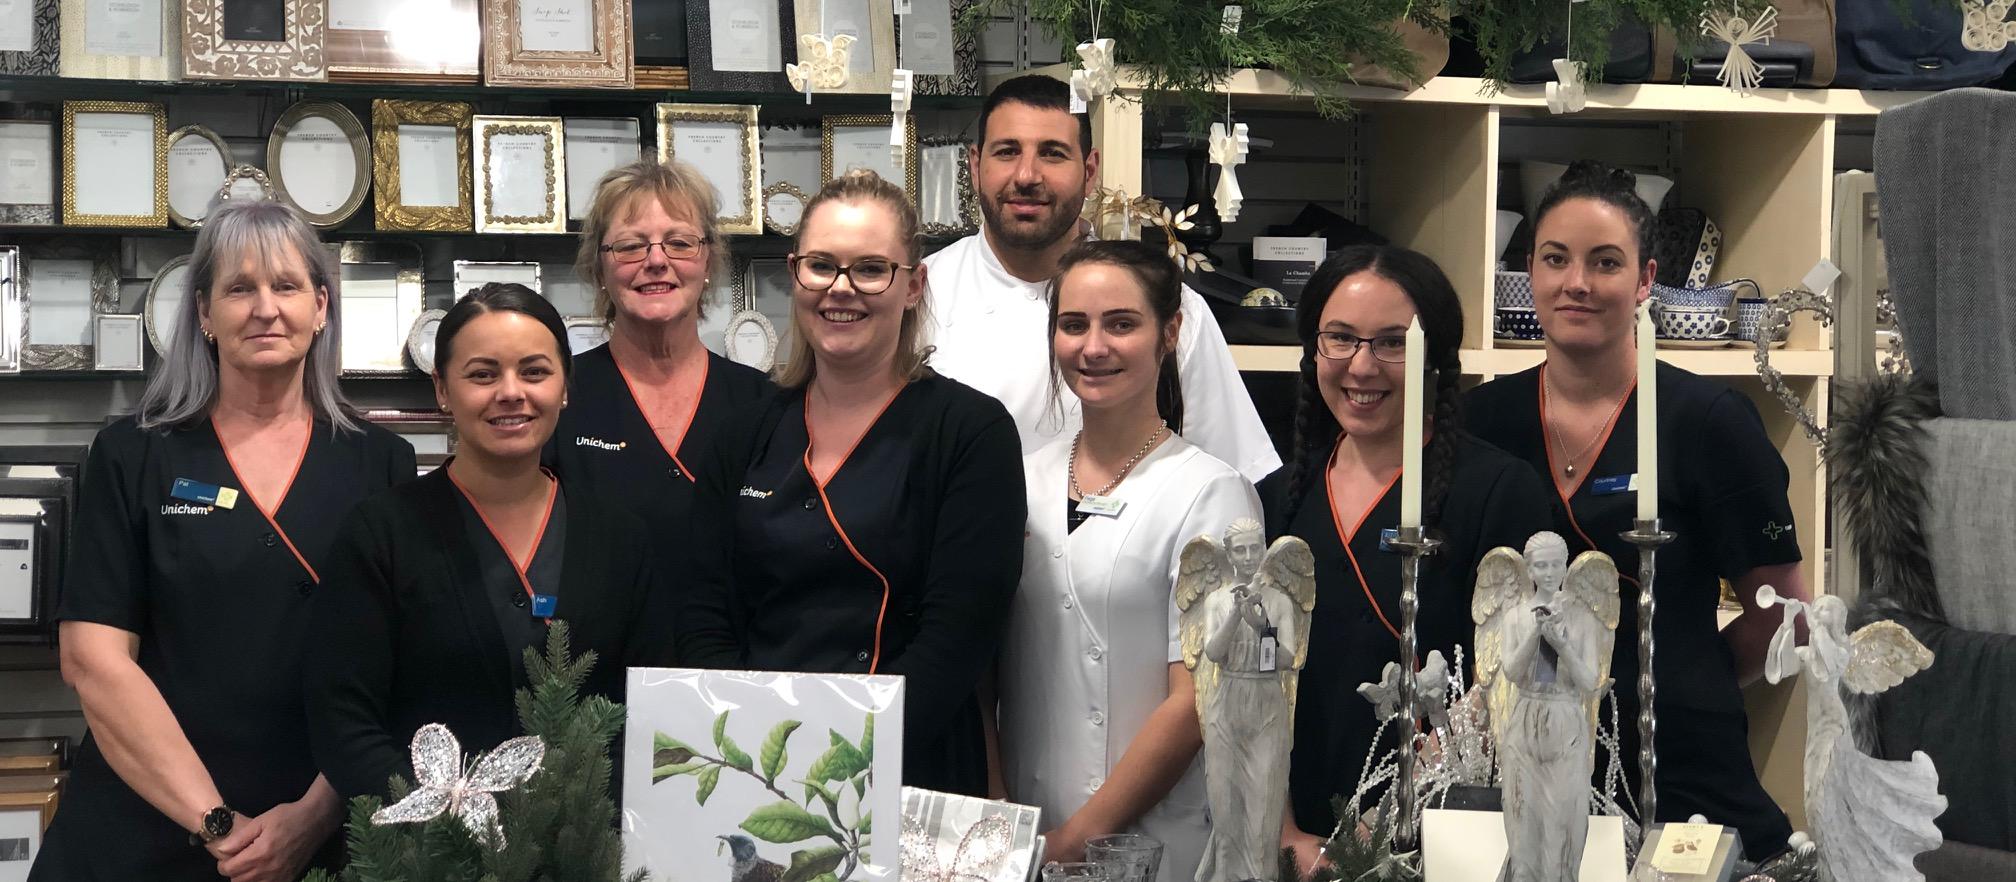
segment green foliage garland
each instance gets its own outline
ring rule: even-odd
[[[1452,13],[1464,18],[1485,62],[1484,78],[1497,85],[1509,80],[1512,58],[1566,33],[1570,38],[1570,59],[1585,62],[1585,75],[1592,81],[1598,80],[1609,55],[1611,32],[1628,17],[1650,28],[1667,28],[1678,36],[1678,49],[1689,58],[1702,44],[1700,21],[1705,12],[1732,10],[1732,0],[1592,0],[1571,4],[1566,0],[1452,0]],[[1735,0],[1735,9],[1748,19],[1773,4],[1759,0]],[[1568,26],[1572,7],[1573,27]]]

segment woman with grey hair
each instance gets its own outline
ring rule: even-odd
[[[227,202],[211,215],[196,240],[186,291],[164,364],[157,367],[137,411],[99,432],[85,466],[75,523],[78,535],[58,611],[63,678],[77,690],[90,730],[30,878],[34,880],[292,880],[336,837],[342,804],[312,763],[301,687],[303,638],[322,563],[342,518],[360,499],[416,475],[415,451],[393,433],[354,418],[338,387],[338,278],[331,257],[309,225],[283,204]]]

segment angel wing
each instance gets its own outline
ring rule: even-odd
[[[1309,617],[1316,603],[1313,555],[1305,540],[1290,535],[1277,538],[1263,556],[1254,580],[1254,589],[1275,588],[1294,601],[1301,615],[1295,628],[1296,642],[1292,670],[1300,671],[1306,663],[1309,643]]]
[[[1203,597],[1231,583],[1233,569],[1227,552],[1209,535],[1200,535],[1186,544],[1180,553],[1175,601],[1181,613],[1180,632],[1184,663],[1188,669],[1196,670],[1203,653],[1207,627]]]
[[[1852,691],[1859,694],[1881,693],[1930,666],[1934,658],[1933,653],[1921,643],[1903,626],[1893,621],[1878,621],[1858,629],[1850,638],[1850,656],[1841,680]]]
[[[1516,688],[1510,678],[1500,676],[1504,648],[1499,614],[1522,591],[1532,585],[1522,554],[1513,548],[1502,546],[1490,550],[1479,563],[1471,604],[1472,620],[1477,626],[1474,637],[1476,656],[1476,684],[1484,693],[1487,712],[1494,740],[1502,735],[1500,728],[1507,719],[1516,696]]]
[[[1587,704],[1592,732],[1600,727],[1599,715],[1603,691],[1611,685],[1610,671],[1620,607],[1618,573],[1614,561],[1606,554],[1594,550],[1581,553],[1569,567],[1565,582],[1567,593],[1577,603],[1587,608],[1603,627],[1596,652],[1597,686]]]

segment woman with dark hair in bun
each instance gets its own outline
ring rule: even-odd
[[[1677,536],[1657,556],[1658,821],[1679,821],[1697,813],[1740,830],[1749,857],[1765,858],[1784,849],[1790,824],[1759,783],[1750,759],[1741,684],[1757,677],[1776,619],[1752,604],[1758,586],[1772,584],[1781,596],[1809,597],[1799,567],[1801,556],[1788,499],[1789,475],[1750,398],[1722,384],[1661,362],[1657,369],[1661,520]],[[1612,556],[1623,574],[1637,573],[1638,552],[1619,535],[1633,527],[1636,493],[1631,488],[1637,453],[1635,310],[1648,299],[1656,265],[1649,256],[1656,218],[1636,193],[1633,174],[1584,160],[1573,165],[1546,195],[1532,218],[1536,238],[1529,262],[1537,310],[1546,338],[1546,359],[1541,366],[1484,384],[1469,394],[1470,425],[1478,435],[1526,461],[1551,479],[1555,527],[1576,554],[1593,548]],[[1637,664],[1636,580],[1626,576],[1611,672],[1622,725],[1623,765],[1634,789],[1637,785]],[[1715,615],[1724,578],[1746,606],[1737,621],[1718,635]]]
[[[1331,799],[1354,791],[1377,726],[1373,707],[1354,691],[1360,683],[1379,681],[1385,665],[1398,662],[1400,557],[1380,551],[1382,531],[1398,526],[1403,439],[1405,332],[1417,318],[1426,336],[1426,374],[1433,406],[1424,455],[1424,524],[1446,544],[1423,564],[1417,632],[1421,656],[1436,649],[1451,661],[1458,646],[1471,658],[1470,596],[1476,564],[1492,547],[1522,547],[1530,534],[1550,528],[1545,487],[1532,468],[1464,431],[1459,385],[1463,311],[1452,285],[1432,259],[1404,248],[1365,245],[1346,248],[1330,256],[1312,275],[1296,313],[1303,352],[1292,461],[1259,484],[1269,538],[1293,534],[1309,543],[1316,562],[1318,596],[1298,698],[1283,845],[1294,849],[1306,874],[1321,843],[1337,826]],[[1381,753],[1398,745],[1391,728],[1382,735]]]

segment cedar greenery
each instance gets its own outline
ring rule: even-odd
[[[1598,81],[1609,54],[1609,35],[1619,24],[1631,19],[1651,29],[1665,28],[1677,35],[1679,52],[1690,57],[1702,46],[1701,17],[1711,11],[1734,10],[1748,20],[1772,4],[1758,0],[1592,0],[1571,4],[1565,0],[1453,0],[1453,13],[1463,17],[1485,63],[1484,77],[1495,86],[1508,81],[1512,59],[1545,41],[1570,36],[1570,59],[1585,62],[1585,75],[1591,82]],[[1568,26],[1572,7],[1573,27]]]

